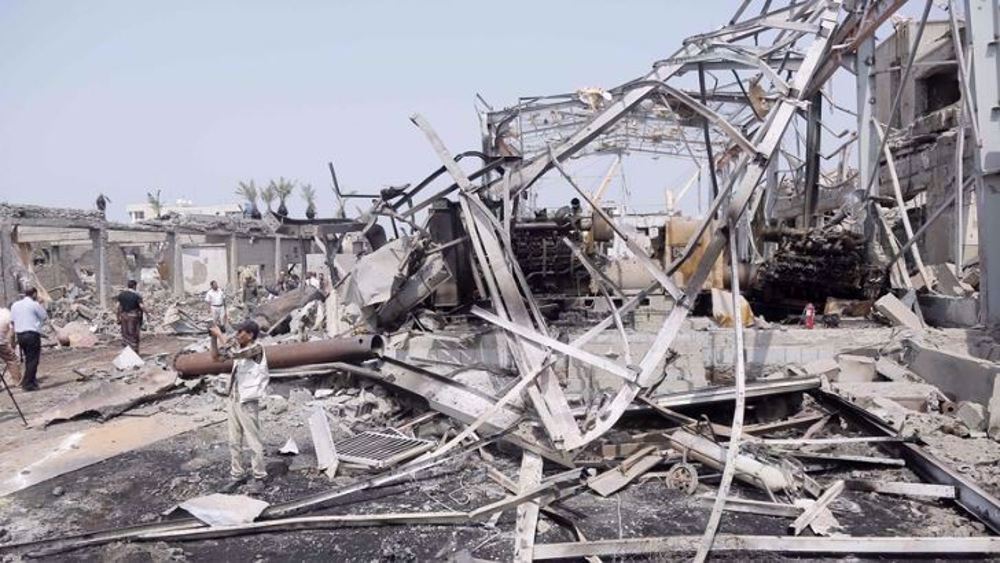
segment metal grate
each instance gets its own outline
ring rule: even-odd
[[[338,457],[341,461],[377,468],[385,468],[418,455],[429,450],[435,445],[434,441],[418,439],[398,434],[368,431],[336,443],[336,449]]]

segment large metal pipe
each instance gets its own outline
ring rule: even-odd
[[[762,486],[773,492],[789,489],[793,486],[792,478],[781,468],[774,465],[766,464],[747,454],[738,454],[735,460],[736,466],[736,478],[758,487]],[[716,469],[722,469],[726,458],[726,448],[701,436],[692,433],[680,428],[669,436],[672,446],[679,451],[687,453],[691,458]]]
[[[384,346],[383,339],[377,335],[364,335],[348,338],[339,338],[300,343],[279,344],[265,347],[265,352],[269,368],[277,369],[332,362],[344,362],[361,361],[373,358],[381,353]],[[229,373],[232,369],[232,361],[213,360],[210,352],[195,353],[179,354],[174,361],[174,369],[183,377],[194,377],[211,374]]]

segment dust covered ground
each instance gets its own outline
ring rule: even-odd
[[[218,491],[228,481],[228,448],[224,423],[210,422],[222,413],[225,399],[208,389],[199,393],[180,395],[141,406],[116,419],[182,416],[197,420],[200,427],[32,486],[0,498],[0,535],[6,544],[159,521],[181,501]],[[379,526],[270,533],[211,540],[162,542],[115,543],[38,557],[44,561],[196,561],[213,560],[268,561],[341,561],[509,560],[513,557],[515,511],[510,509],[495,520],[457,525]],[[336,440],[354,431],[396,424],[425,410],[419,398],[398,396],[361,379],[329,377],[275,381],[261,417],[271,478],[258,497],[273,504],[321,492],[365,478],[369,473],[340,474],[332,481],[317,470],[306,419],[316,406],[344,414],[331,426]],[[343,497],[308,515],[409,513],[450,510],[467,511],[504,498],[504,490],[486,475],[489,464],[516,481],[521,454],[516,449],[500,445],[473,452],[396,483]],[[668,488],[660,477],[642,478],[607,499],[587,490],[558,503],[589,540],[702,533],[711,507],[698,497],[716,492],[710,475],[692,497]],[[951,501],[915,500],[846,490],[831,507],[845,534],[880,536],[961,536],[986,534],[983,524],[969,519]],[[86,350],[63,350],[47,353],[43,361],[43,390],[34,394],[17,393],[30,420],[49,407],[74,395],[75,367],[109,361],[118,350],[113,346]],[[4,448],[21,448],[50,434],[66,433],[102,424],[90,418],[27,430],[4,409]],[[790,519],[739,513],[725,513],[719,533],[786,534]],[[841,478],[918,481],[907,469],[841,470],[813,475],[824,485]],[[542,515],[536,543],[576,541],[573,533]],[[143,353],[173,352],[188,342],[171,338],[152,339]],[[438,438],[450,428],[447,419],[438,417],[419,429],[417,435]],[[736,483],[733,495],[766,501],[758,490]],[[3,550],[3,560],[19,560],[36,549],[29,547]],[[292,437],[302,453],[288,457],[277,452]],[[850,454],[887,455],[869,446],[858,446]],[[659,418],[628,422],[651,427],[664,424]],[[558,474],[562,468],[546,465],[546,475]],[[373,405],[359,411],[360,402]],[[745,560],[744,556],[721,559]]]

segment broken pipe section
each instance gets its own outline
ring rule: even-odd
[[[755,486],[763,486],[772,491],[780,491],[792,488],[793,484],[792,478],[779,467],[764,463],[747,454],[739,454],[736,459],[736,478]],[[714,442],[681,429],[668,436],[673,447],[682,452],[687,452],[690,457],[713,468],[722,469],[726,458],[726,448]]]
[[[364,335],[348,338],[339,338],[301,343],[291,343],[264,347],[269,367],[273,369],[280,369],[321,363],[362,361],[376,357],[381,353],[384,345],[381,337],[377,335]],[[174,369],[183,377],[194,377],[211,374],[229,373],[232,368],[232,361],[213,360],[209,351],[200,353],[180,354],[174,359]]]

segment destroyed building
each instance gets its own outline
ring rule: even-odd
[[[59,384],[17,395],[25,417],[4,419],[6,459],[0,465],[2,553],[13,556],[107,558],[139,553],[195,558],[334,559],[599,560],[603,557],[733,558],[994,557],[1000,552],[1000,346],[1000,254],[992,247],[1000,176],[996,0],[949,2],[944,18],[894,19],[905,1],[747,1],[720,28],[691,36],[643,75],[616,86],[525,98],[500,109],[481,103],[482,146],[453,153],[423,116],[410,118],[429,143],[427,176],[371,194],[343,194],[329,165],[337,196],[370,206],[353,218],[168,215],[121,225],[91,211],[4,204],[0,207],[0,262],[5,306],[29,286],[38,288],[60,331],[75,322],[85,334],[54,335],[45,361]],[[219,430],[232,364],[212,356],[202,295],[211,279],[229,288],[231,317],[258,321],[272,385],[260,403],[270,476],[264,491],[220,494],[227,449]],[[667,188],[659,212],[609,200],[607,189],[623,161],[643,154],[696,165],[691,181]],[[160,315],[148,328],[155,351],[136,354],[116,340],[112,296],[127,280],[138,280]],[[250,299],[241,291],[245,282],[276,287],[284,274],[318,273],[325,281]],[[841,72],[856,86],[856,104],[837,100],[826,86]],[[584,181],[574,168],[584,162],[608,164],[598,181]],[[704,203],[694,215],[684,201],[703,191]],[[542,188],[560,205],[544,206],[532,197]],[[57,500],[36,515],[39,498]],[[142,503],[115,503],[132,494]]]

